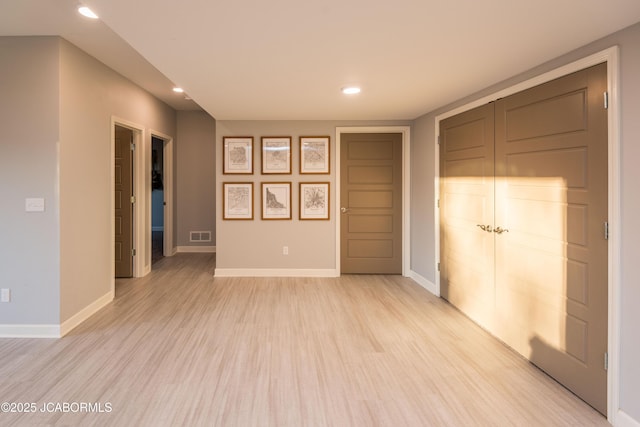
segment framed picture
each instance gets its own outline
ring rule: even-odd
[[[223,182],[223,220],[253,220],[253,182]]]
[[[326,136],[320,137],[300,137],[300,174],[330,174],[330,137]]]
[[[253,174],[253,137],[223,137],[223,174]]]
[[[300,182],[300,194],[299,192],[300,205],[299,216],[300,220],[328,220],[330,217],[330,182]]]
[[[262,174],[291,174],[291,137],[264,137],[261,139],[262,145]]]
[[[262,182],[262,219],[267,220],[286,220],[291,219],[291,182]]]

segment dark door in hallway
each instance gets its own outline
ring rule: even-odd
[[[114,195],[115,217],[115,278],[133,277],[133,160],[132,151],[133,137],[132,130],[115,125],[115,152],[114,177],[115,191]]]

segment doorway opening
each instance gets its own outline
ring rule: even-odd
[[[164,194],[164,160],[163,155],[164,141],[156,136],[152,136],[151,176],[152,200],[151,217],[152,221],[152,265],[161,260],[164,256],[164,209],[165,205]]]
[[[150,208],[148,212],[149,224],[150,253],[149,258],[151,266],[164,258],[175,254],[173,241],[174,215],[173,196],[174,192],[173,171],[173,137],[151,130],[150,157],[146,157],[150,168],[148,179],[147,194]]]

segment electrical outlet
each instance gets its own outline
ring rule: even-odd
[[[282,251],[283,255],[287,255],[289,254],[289,250],[288,246],[283,246],[283,250]]]
[[[0,292],[0,302],[10,302],[11,298],[11,294],[10,289],[1,289]]]

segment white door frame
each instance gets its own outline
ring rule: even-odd
[[[555,69],[543,74],[446,112],[435,117],[435,141],[438,141],[440,121],[463,112],[496,100],[586,68],[605,62],[607,63],[607,89],[609,94],[608,125],[608,220],[611,225],[608,243],[608,392],[608,421],[615,426],[619,408],[620,324],[621,242],[620,226],[621,222],[620,200],[620,118],[619,73],[619,48],[615,46]],[[434,230],[436,254],[436,295],[440,296],[440,275],[437,266],[440,261],[439,211],[438,207],[439,191],[439,144],[435,143],[435,166],[434,195],[435,219]]]
[[[163,256],[171,256],[175,254],[173,242],[173,230],[174,198],[173,191],[174,187],[173,178],[173,166],[174,162],[173,153],[173,138],[160,132],[150,130],[151,138],[155,137],[159,139],[163,140],[163,191],[164,201],[163,212],[164,216],[163,247]],[[151,198],[152,188],[148,189],[148,201],[150,207],[151,205]],[[152,256],[150,251],[149,256]]]
[[[402,245],[403,249],[402,264],[402,272],[403,276],[409,276],[410,272],[411,249],[410,238],[410,191],[411,187],[410,160],[410,126],[369,126],[367,127],[336,127],[335,176],[336,176],[335,191],[336,197],[334,205],[334,216],[336,219],[336,276],[341,275],[341,219],[340,204],[341,196],[340,192],[341,180],[340,172],[341,134],[348,133],[398,133],[402,134],[403,151],[402,170],[402,191],[403,195],[402,218]]]
[[[115,126],[121,126],[132,130],[135,147],[133,154],[133,194],[136,199],[133,210],[133,245],[136,252],[133,261],[133,277],[143,277],[151,271],[151,257],[152,253],[151,242],[151,164],[152,136],[156,136],[164,141],[163,155],[165,160],[164,167],[165,174],[164,178],[167,191],[165,195],[165,238],[163,248],[165,256],[175,255],[173,243],[173,214],[174,210],[173,179],[173,166],[174,162],[173,151],[173,137],[153,130],[146,131],[143,125],[112,115],[111,122],[111,171],[110,194],[114,195],[115,187]],[[111,252],[111,268],[115,270],[115,205],[113,195],[110,202],[112,247]],[[111,282],[111,289],[115,296],[115,271],[113,271]]]

